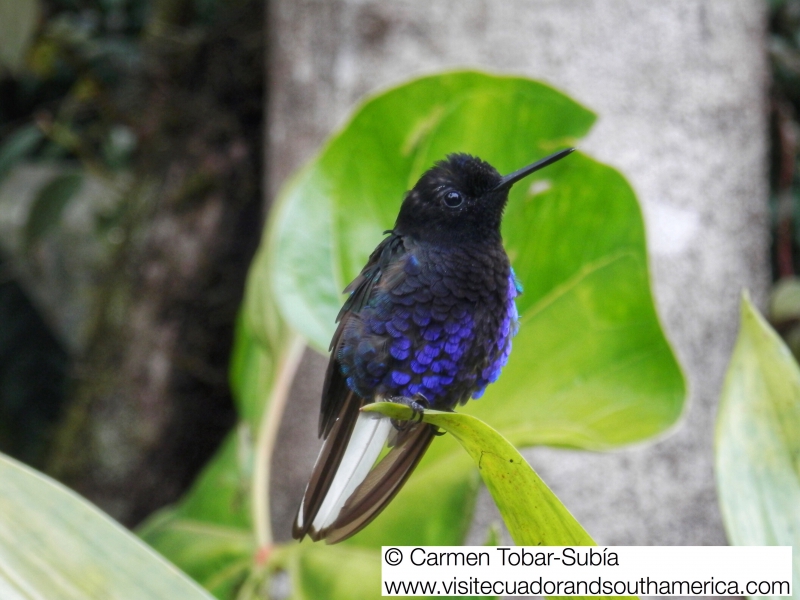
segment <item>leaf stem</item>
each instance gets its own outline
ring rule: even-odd
[[[268,408],[264,411],[259,428],[255,452],[253,484],[252,492],[253,496],[252,508],[256,539],[259,548],[271,545],[273,540],[270,517],[269,488],[272,456],[281,420],[289,395],[292,383],[303,355],[306,345],[305,339],[297,334],[291,334],[291,337],[285,346],[286,350],[281,357],[275,381],[270,395]]]

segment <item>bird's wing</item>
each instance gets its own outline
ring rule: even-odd
[[[339,362],[339,353],[342,342],[342,334],[349,320],[359,313],[371,298],[374,287],[381,279],[389,265],[397,261],[405,252],[402,237],[392,233],[376,247],[362,271],[343,291],[349,295],[337,317],[338,326],[330,345],[331,354],[323,386],[319,425],[319,436],[327,438],[336,419],[344,405],[350,391]]]
[[[323,388],[319,428],[320,436],[325,438],[303,498],[293,528],[293,537],[300,540],[307,534],[316,540],[333,523],[344,504],[367,476],[391,432],[389,420],[358,412],[366,400],[355,393],[347,384],[338,359],[344,329],[349,321],[369,302],[376,284],[384,275],[390,265],[398,260],[405,251],[401,237],[393,233],[378,245],[361,273],[346,289],[350,294],[338,316],[339,325],[331,343],[331,354]],[[406,480],[404,476],[397,488]]]

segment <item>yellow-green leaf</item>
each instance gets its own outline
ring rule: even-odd
[[[454,437],[472,458],[504,521],[515,544],[522,546],[583,546],[596,545],[591,537],[521,455],[502,435],[482,421],[472,416],[459,413],[425,410],[422,420],[438,427]],[[369,412],[377,412],[399,420],[408,420],[413,416],[410,407],[394,403],[381,402],[367,405],[362,410]]]
[[[717,422],[716,439],[716,476],[723,518],[730,542],[735,545],[774,546],[794,546],[793,569],[795,584],[800,580],[800,370],[790,351],[745,295],[742,301],[740,330],[723,389]]]
[[[594,545],[594,541],[516,449],[496,431],[478,419],[466,414],[426,410],[423,415],[423,421],[439,427],[454,437],[463,447],[474,461],[502,516],[512,538],[517,545],[533,546],[538,545],[562,546],[567,545]],[[379,412],[396,419],[409,419],[412,415],[411,409],[402,405],[391,403],[376,403],[365,406],[364,411]]]

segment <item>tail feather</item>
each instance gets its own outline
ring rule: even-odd
[[[397,443],[347,499],[335,520],[327,527],[316,532],[320,539],[324,539],[330,544],[340,542],[355,534],[369,524],[389,503],[400,490],[423,456],[437,432],[437,427],[425,424],[418,424],[399,438]]]
[[[358,417],[346,449],[323,502],[313,520],[310,530],[312,539],[318,539],[324,536],[323,532],[335,522],[346,501],[367,477],[386,442],[392,428],[391,420],[362,412]]]
[[[359,412],[363,400],[351,392],[347,397],[322,446],[296,517],[292,532],[294,539],[301,539],[308,534],[314,542],[325,538],[327,543],[337,543],[355,534],[377,517],[399,491],[424,454],[435,435],[437,428],[421,423],[399,432],[394,430],[390,419]],[[380,462],[374,463],[387,443],[392,447]]]
[[[292,532],[293,537],[299,540],[309,533],[313,521],[323,503],[326,495],[336,474],[349,442],[363,400],[351,391],[345,397],[342,403],[338,418],[333,419],[329,432],[322,446],[308,483],[295,520]]]

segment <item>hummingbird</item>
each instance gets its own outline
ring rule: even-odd
[[[343,290],[348,295],[337,317],[338,326],[329,345],[331,353],[323,386],[318,434],[324,441],[301,502],[293,527],[293,538],[338,543],[366,527],[398,493],[439,431],[436,427],[416,419],[401,423],[359,410],[366,404],[385,400],[407,404],[419,415],[426,409],[450,411],[471,399],[479,398],[489,384],[497,380],[508,359],[518,320],[515,298],[522,292],[503,246],[500,227],[509,192],[515,183],[570,154],[575,148],[567,148],[505,176],[480,158],[462,153],[451,154],[426,171],[405,196],[395,224],[371,254],[361,273]],[[387,444],[390,451],[375,464]]]

